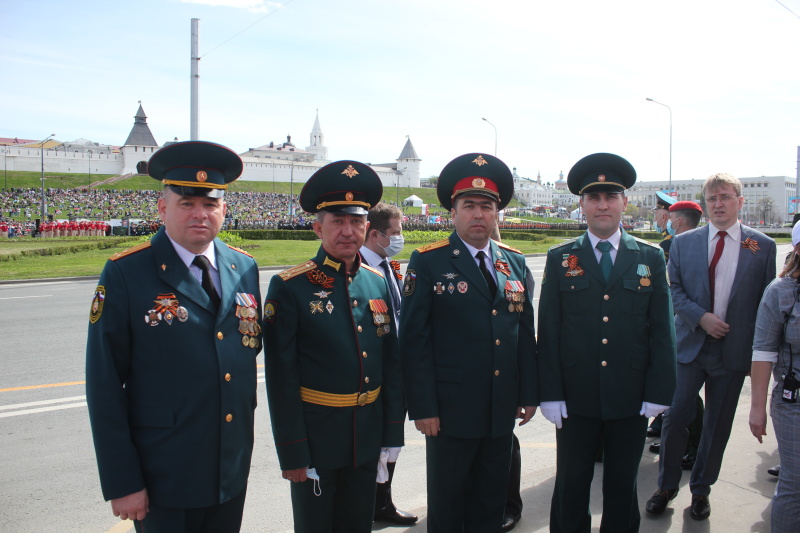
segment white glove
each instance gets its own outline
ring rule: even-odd
[[[655,404],[647,402],[643,402],[641,410],[639,414],[644,416],[646,418],[650,418],[655,417],[663,412],[669,408],[669,406]]]
[[[389,479],[389,475],[387,463],[390,462],[396,462],[402,447],[383,447],[381,451],[379,459],[376,482],[379,483],[386,483]]]
[[[546,419],[555,424],[556,428],[560,429],[562,426],[562,418],[568,418],[567,410],[565,401],[548,401],[540,403],[540,410],[542,414]]]

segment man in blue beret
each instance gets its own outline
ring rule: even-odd
[[[590,489],[595,467],[596,444],[599,440],[604,448],[603,509],[601,531],[632,533],[639,530],[640,519],[636,480],[649,418],[668,408],[675,386],[675,339],[672,308],[663,252],[658,247],[628,235],[619,225],[628,202],[623,192],[635,183],[636,173],[630,162],[614,154],[598,153],[579,160],[568,173],[569,190],[578,197],[589,229],[577,239],[555,246],[548,251],[539,304],[538,341],[538,370],[540,405],[543,416],[555,424],[557,443],[557,473],[550,515],[550,530],[555,533],[587,533],[592,529],[589,509]]]
[[[266,386],[275,445],[283,478],[290,482],[295,532],[338,532],[365,533],[372,530],[380,449],[402,447],[405,415],[395,321],[391,315],[390,297],[383,273],[363,263],[359,255],[368,228],[367,213],[382,197],[382,185],[376,173],[367,165],[353,161],[337,161],[318,170],[301,189],[300,205],[306,212],[318,214],[312,227],[322,242],[316,257],[272,277],[264,308]]]
[[[242,161],[236,153],[215,143],[192,141],[167,145],[150,158],[148,174],[166,185],[157,207],[164,226],[148,241],[111,257],[103,271],[91,303],[86,362],[87,400],[103,495],[111,504],[114,515],[134,521],[135,531],[151,533],[238,532],[241,524],[254,437],[254,411],[256,404],[256,357],[261,350],[259,277],[253,257],[216,239],[226,213],[224,190],[242,171]]]

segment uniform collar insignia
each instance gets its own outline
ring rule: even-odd
[[[323,263],[323,266],[329,266],[331,267],[338,272],[340,267],[341,267],[342,263],[334,261],[329,257],[327,255]]]

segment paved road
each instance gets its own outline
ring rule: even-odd
[[[2,334],[0,370],[0,533],[81,532],[103,532],[126,533],[133,530],[129,522],[121,522],[111,515],[110,506],[101,498],[87,415],[83,385],[85,338],[90,301],[96,280],[73,280],[0,285],[0,330]],[[676,510],[656,521],[644,518],[642,531],[767,531],[768,508],[774,483],[764,472],[779,460],[773,435],[761,446],[749,435],[746,418],[749,407],[749,383],[743,391],[734,432],[721,477],[712,494],[712,519],[702,524],[688,519],[688,488],[676,499]],[[256,439],[243,531],[272,533],[292,530],[291,510],[286,482],[281,479],[272,441],[263,382],[263,356],[259,358],[262,374],[259,380]],[[523,449],[523,498],[526,505],[518,531],[530,532],[547,531],[549,504],[555,472],[555,437],[553,426],[538,416],[527,426],[517,430]],[[424,441],[410,423],[406,424],[406,447],[400,457],[394,486],[395,500],[401,507],[418,513],[424,521],[413,528],[384,528],[388,531],[423,531],[426,502],[424,467]],[[640,476],[640,498],[643,505],[656,486],[657,458],[645,451]],[[598,467],[592,509],[597,528],[601,511],[600,484],[603,470]],[[527,260],[537,280],[541,279],[544,257],[532,257]],[[266,294],[268,282],[275,270],[262,271],[262,294]],[[779,258],[784,256],[789,246],[779,247]]]

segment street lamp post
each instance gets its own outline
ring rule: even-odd
[[[657,104],[665,107],[669,110],[670,124],[669,157],[669,191],[671,196],[672,188],[672,184],[671,186],[672,178],[672,115],[671,108],[667,105],[660,102],[656,101],[651,98],[646,98],[646,100]]]
[[[494,152],[495,158],[497,155],[497,130],[496,126],[485,118],[482,118],[483,121],[485,121],[493,127],[495,132],[495,148]]]
[[[92,150],[88,150],[87,152],[89,160],[89,174],[88,176],[90,181],[91,179],[91,161],[93,152]]]
[[[40,145],[41,161],[41,192],[42,210],[41,214],[42,216],[41,220],[43,223],[46,219],[46,208],[45,187],[44,164],[44,143],[51,138],[55,136],[54,132],[41,141]]]

